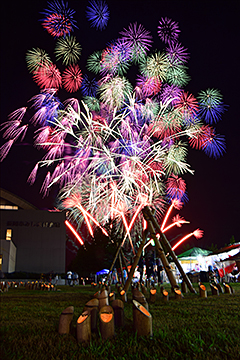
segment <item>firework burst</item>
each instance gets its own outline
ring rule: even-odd
[[[77,64],[75,65],[71,65],[66,69],[65,70],[62,75],[62,82],[65,89],[69,92],[74,92],[78,91],[81,86],[82,80],[82,73],[78,65]]]
[[[133,54],[133,59],[137,62],[143,57],[144,57],[152,45],[152,36],[150,32],[151,31],[146,30],[141,24],[138,26],[136,21],[134,24],[130,24],[128,28],[120,32],[120,35],[122,35],[122,38],[126,43],[132,50]]]
[[[87,6],[86,15],[86,16],[92,27],[96,28],[98,30],[102,30],[106,28],[109,20],[110,14],[107,3],[103,0],[91,0],[93,1],[89,1],[89,5]]]
[[[39,67],[46,67],[52,64],[52,62],[49,56],[44,50],[37,48],[33,48],[32,50],[28,50],[26,54],[26,60],[28,69],[30,73],[33,73],[39,69]]]
[[[41,89],[56,89],[58,90],[60,86],[61,88],[62,82],[61,74],[60,72],[56,66],[57,65],[52,64],[47,66],[42,66],[37,70],[33,73],[33,79]]]
[[[63,37],[58,39],[56,45],[55,50],[56,60],[58,60],[62,59],[63,64],[67,65],[71,64],[75,64],[80,58],[82,49],[80,44],[76,41],[76,37],[70,35],[70,36]]]
[[[69,35],[72,31],[75,26],[77,29],[76,22],[73,17],[76,12],[68,7],[67,3],[65,4],[63,0],[61,2],[56,0],[48,3],[48,8],[44,10],[42,14],[46,17],[41,20],[43,28],[46,29],[49,34],[55,37],[59,37]]]
[[[165,18],[161,18],[160,22],[159,20],[158,31],[158,35],[161,40],[165,43],[167,43],[170,45],[174,44],[177,40],[180,33],[178,23],[166,17]]]

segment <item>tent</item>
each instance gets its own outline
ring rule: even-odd
[[[110,272],[109,271],[108,269],[104,269],[96,273],[96,275],[106,275]]]
[[[199,256],[206,256],[210,254],[211,253],[212,253],[211,251],[199,248],[200,247],[194,247],[190,249],[179,255],[178,254],[178,259],[180,259],[184,257],[192,257],[197,258]]]
[[[180,263],[181,263],[183,270],[187,273],[194,270],[197,271],[208,271],[209,260],[208,262],[207,260],[207,256],[212,253],[211,252],[211,251],[203,249],[196,247],[194,247],[190,249],[177,256]]]

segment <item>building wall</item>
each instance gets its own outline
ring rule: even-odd
[[[12,240],[17,249],[16,258],[16,271],[21,271],[41,273],[47,273],[51,271],[57,273],[61,273],[65,272],[65,264],[66,234],[64,220],[65,222],[65,214],[60,212],[51,212],[39,210],[5,210],[0,211],[1,223],[1,231],[0,238],[5,240],[7,229],[12,229]]]
[[[10,273],[15,272],[16,260],[16,247],[13,243],[12,241],[6,240],[2,240],[1,238],[0,243],[0,253],[2,256],[2,266],[0,269],[3,273],[4,272]]]

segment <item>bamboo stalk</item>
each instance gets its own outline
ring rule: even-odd
[[[151,211],[149,207],[146,206],[142,211],[145,218],[147,220],[148,217],[152,222],[155,228],[160,235],[163,245],[169,253],[171,256],[179,271],[182,276],[183,279],[187,285],[187,286],[192,293],[196,293],[196,291],[193,287],[191,282],[186,274],[183,269],[175,253],[172,249],[171,246],[166,237],[162,232],[159,225],[156,220]],[[147,217],[147,218],[145,217],[146,215]]]
[[[156,250],[157,250],[157,254],[161,260],[164,268],[168,277],[170,283],[173,289],[179,287],[170,265],[163,249],[160,243],[158,238],[156,237],[156,233],[153,225],[151,221],[153,217],[149,208],[145,206],[143,210],[142,210],[144,217],[148,224],[148,228],[150,232],[151,236],[155,242]]]
[[[142,242],[141,242],[137,251],[137,253],[131,266],[130,272],[129,272],[127,280],[124,286],[124,289],[126,293],[129,289],[130,284],[131,284],[134,273],[137,266],[142,253],[143,248],[145,244],[145,241],[146,237],[144,231],[143,234]]]
[[[112,272],[114,266],[116,262],[118,256],[121,249],[122,243],[120,242],[118,246],[117,251],[116,251],[114,259],[109,270],[109,272],[107,276],[106,283],[109,281],[110,275]]]

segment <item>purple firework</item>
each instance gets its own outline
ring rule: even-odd
[[[165,43],[168,43],[169,45],[174,44],[177,40],[180,32],[179,28],[178,23],[166,17],[165,18],[161,18],[161,19],[159,22],[158,31],[158,35],[161,40]]]
[[[65,4],[63,0],[60,2],[56,0],[53,2],[48,2],[48,8],[41,14],[45,15],[45,18],[41,20],[43,28],[45,28],[51,36],[57,37],[69,35],[72,30],[73,32],[73,27],[77,27],[76,22],[73,18],[74,12],[76,11],[68,8],[68,3]]]
[[[106,28],[109,18],[110,13],[108,7],[107,3],[103,0],[93,0],[89,2],[89,6],[87,6],[86,15],[87,18],[90,22],[92,27],[95,27],[98,31],[98,29],[102,30]]]
[[[171,43],[166,49],[168,59],[169,59],[170,64],[174,64],[175,65],[184,63],[188,60],[189,56],[189,52],[188,54],[186,47],[185,49],[180,43]]]
[[[163,88],[162,86],[161,96],[160,96],[162,103],[164,103],[170,100],[171,100],[171,105],[175,105],[178,100],[182,91],[178,86],[174,85],[164,84]]]
[[[130,24],[128,28],[120,32],[121,36],[122,34],[122,39],[126,42],[129,47],[131,47],[134,52],[134,58],[137,60],[145,55],[152,45],[152,37],[150,31],[146,30],[141,24],[138,26],[136,21],[134,24]]]

